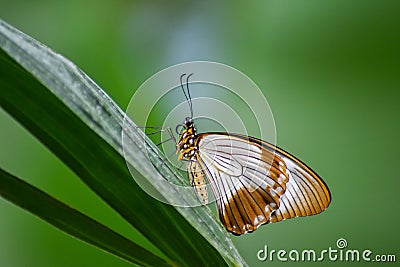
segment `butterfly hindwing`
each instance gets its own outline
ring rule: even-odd
[[[259,189],[255,190],[249,185],[244,186],[245,181],[228,175],[212,167],[207,167],[199,156],[197,161],[202,162],[202,168],[206,170],[208,180],[215,197],[220,219],[227,230],[235,234],[241,234],[247,231],[253,231],[260,225],[266,222],[271,215],[272,208],[276,204],[270,205],[270,202],[265,200],[266,199],[272,200],[272,197],[264,197],[267,193]]]
[[[260,146],[242,140],[238,138],[232,138],[227,135],[204,134],[199,136],[199,150],[197,154],[197,159],[205,173],[216,200],[220,218],[227,230],[237,235],[253,231],[263,224],[268,222],[273,213],[279,206],[280,202],[280,198],[285,191],[285,184],[289,178],[284,162],[278,156],[273,154],[272,151],[260,149]]]

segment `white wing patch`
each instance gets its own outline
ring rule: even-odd
[[[244,143],[242,142],[234,142],[231,140],[226,138],[211,138],[206,136],[206,137],[201,139],[199,143],[199,153],[201,153],[202,158],[205,163],[207,167],[212,165],[213,168],[216,168],[220,171],[232,176],[238,177],[243,174],[243,167],[232,155],[248,150],[247,148],[243,147]]]

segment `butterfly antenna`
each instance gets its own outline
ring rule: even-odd
[[[189,103],[189,99],[187,94],[186,93],[183,83],[183,81],[182,81],[184,76],[186,76],[186,73],[185,73],[181,75],[180,78],[180,84],[183,92],[188,103]],[[190,107],[190,104],[189,105]]]
[[[193,119],[193,114],[192,101],[189,88],[189,78],[194,74],[192,73],[188,75],[186,81],[186,85],[188,97],[188,101],[190,109],[191,115],[191,117],[189,118]]]

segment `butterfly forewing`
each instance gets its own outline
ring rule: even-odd
[[[201,192],[206,192],[204,178],[207,179],[216,200],[220,219],[228,231],[238,235],[253,231],[263,224],[280,221],[284,219],[321,213],[330,203],[330,195],[326,186],[320,178],[309,168],[305,164],[286,152],[264,141],[246,136],[221,133],[206,133],[197,136],[198,150],[195,163],[189,162],[189,171],[192,183],[201,199]],[[195,173],[201,174],[195,177]]]
[[[324,182],[319,178],[317,174],[304,164],[293,156],[284,151],[279,149],[276,153],[281,153],[290,171],[290,178],[287,184],[287,189],[281,200],[283,204],[273,215],[270,221],[275,222],[290,218],[301,216],[307,216],[317,214],[325,210],[328,206],[331,199],[329,191]]]

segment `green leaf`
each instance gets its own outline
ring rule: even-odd
[[[62,203],[36,188],[0,169],[0,195],[4,198],[15,204],[36,215],[57,228],[77,238],[102,249],[135,264],[146,266],[173,266],[164,260],[139,246],[122,236],[94,220],[73,209]]]
[[[0,21],[0,87],[2,91],[0,98],[0,105],[23,125],[67,165],[97,194],[166,255],[170,259],[180,265],[185,266],[202,265],[200,266],[245,265],[225,230],[207,207],[190,208],[174,207],[159,202],[148,195],[135,183],[128,170],[123,155],[121,140],[124,114],[116,104],[89,78],[72,63],[4,22]],[[153,143],[130,121],[131,127],[128,134],[131,141],[127,158],[135,176],[145,179],[167,199],[192,202],[193,195],[180,195],[169,187],[163,187],[162,177],[178,181],[184,179],[163,161],[164,157]],[[160,166],[156,171],[153,165]]]

